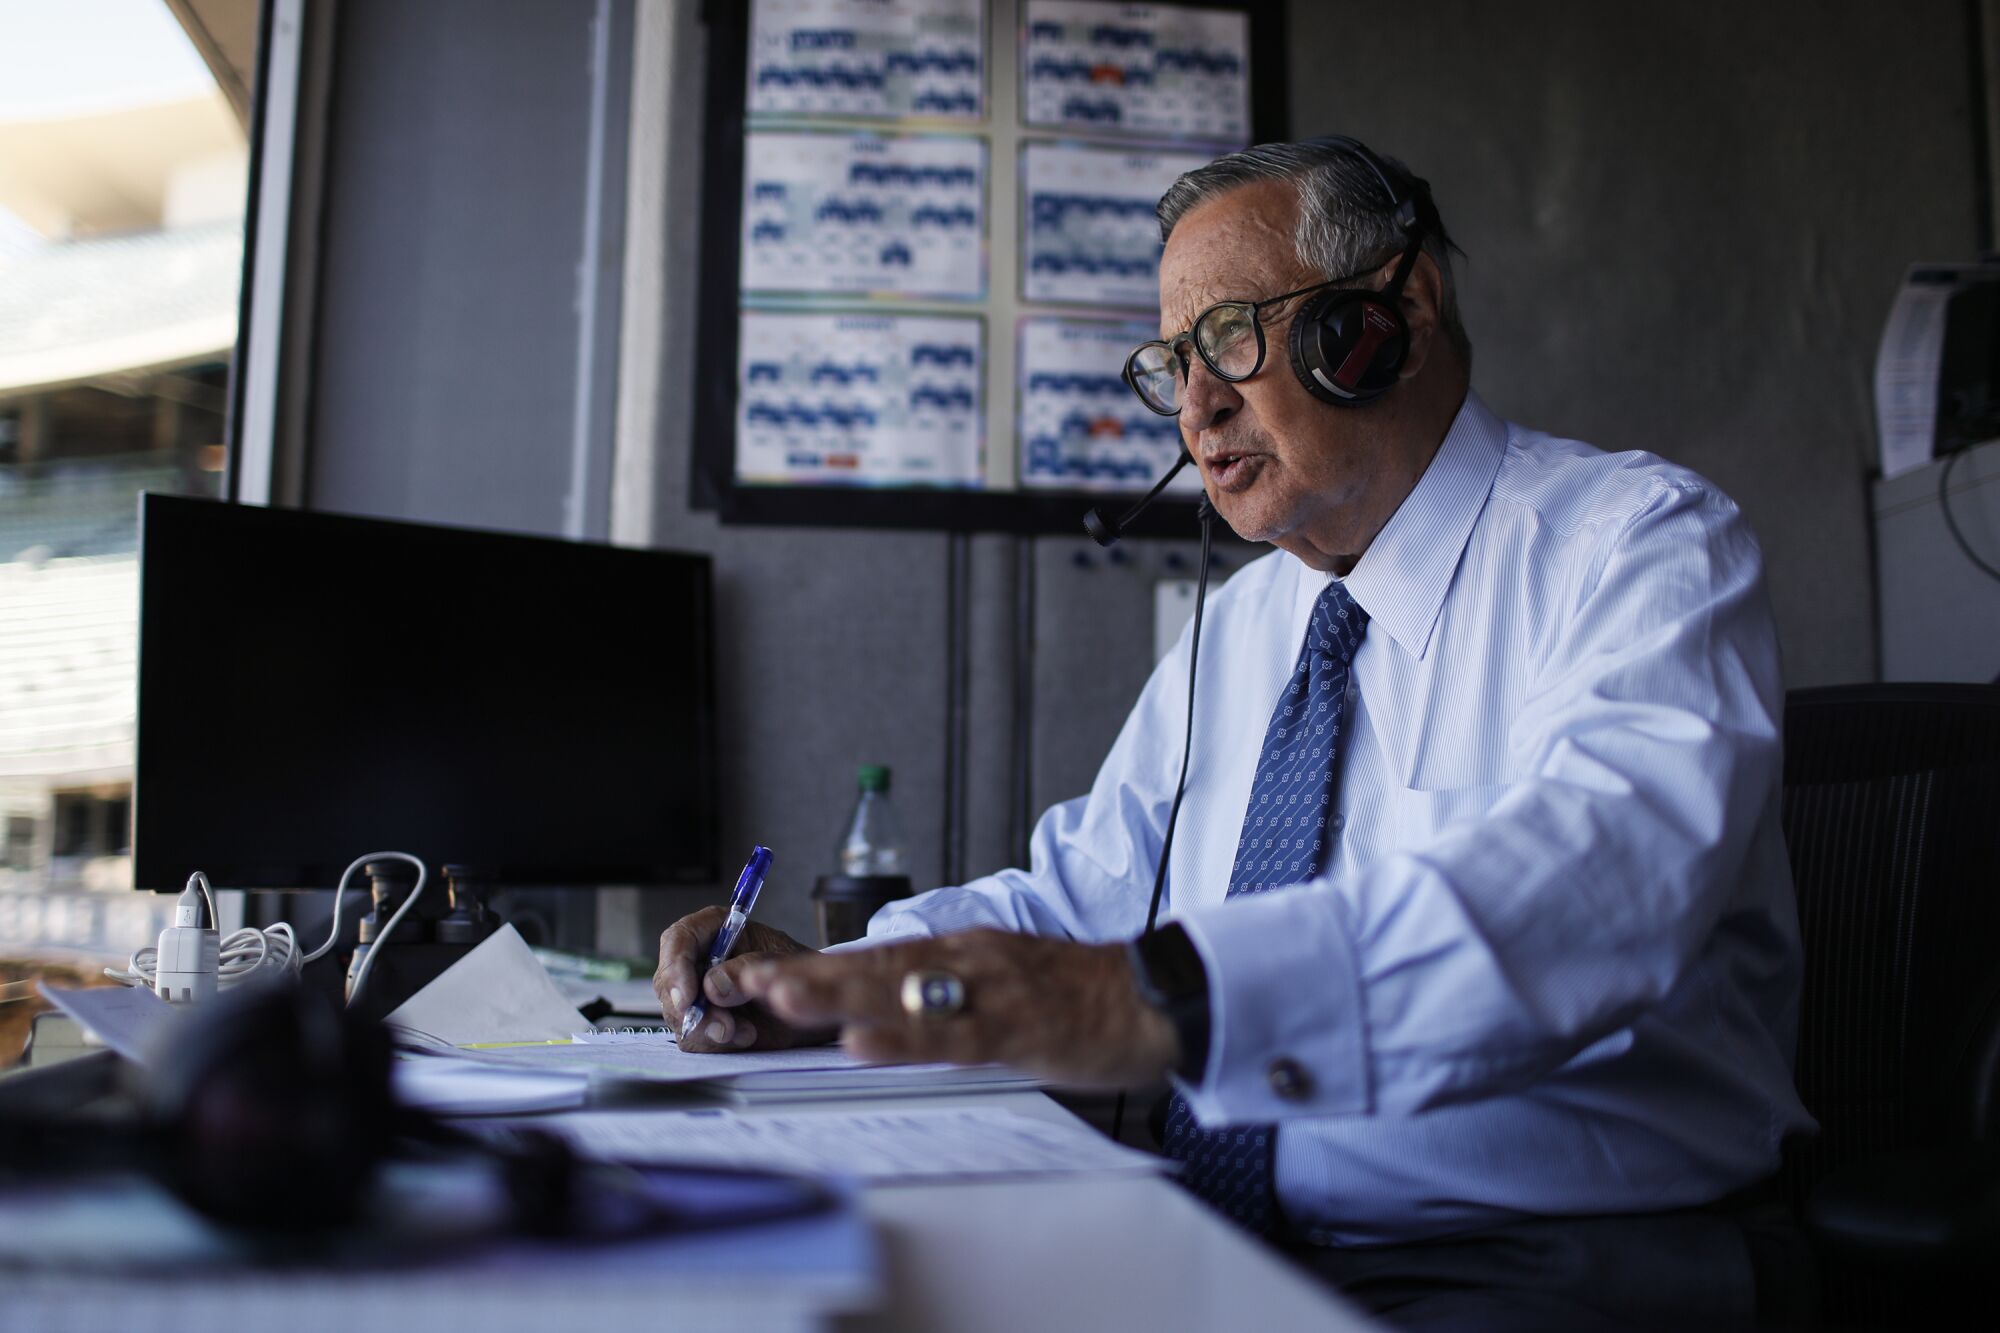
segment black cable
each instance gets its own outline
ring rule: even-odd
[[[1200,505],[1202,539],[1189,662],[1188,693],[1183,755],[1176,791],[1165,830],[1145,927],[1147,933],[1153,929],[1162,900],[1170,852],[1190,766],[1199,645],[1211,555],[1212,510],[1204,497]]]
[[[1200,636],[1210,565],[1213,510],[1204,494],[1198,506],[1198,515],[1201,525],[1201,550],[1191,639],[1188,678],[1188,695],[1182,764],[1163,839],[1144,932],[1153,930],[1162,900],[1170,853],[1190,765]],[[1115,1102],[1112,1133],[1114,1143],[1120,1140],[1126,1100],[1126,1093],[1121,1090]]]
[[[1960,450],[1949,455],[1939,475],[1938,492],[1938,501],[1945,524],[1950,534],[1968,560],[1991,578],[2000,581],[2000,569],[1989,564],[1974,551],[1961,532],[1951,511],[1948,490],[1949,478],[1954,467],[1969,450]]]

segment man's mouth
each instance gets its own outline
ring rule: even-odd
[[[1209,479],[1220,491],[1229,492],[1248,484],[1255,472],[1260,456],[1236,451],[1222,451],[1207,456],[1206,465]]]

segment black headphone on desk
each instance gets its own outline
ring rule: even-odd
[[[422,1118],[397,1110],[390,1091],[390,1038],[381,1026],[359,1021],[322,997],[296,986],[274,985],[228,992],[185,1014],[143,1067],[119,1065],[106,1071],[87,1109],[65,1111],[57,1099],[0,1102],[0,1182],[13,1175],[40,1179],[109,1172],[135,1173],[152,1178],[211,1221],[260,1232],[304,1234],[339,1226],[353,1219],[399,1132]]]
[[[1391,217],[1404,239],[1404,247],[1391,279],[1383,289],[1329,288],[1309,297],[1291,324],[1288,341],[1290,366],[1301,384],[1313,397],[1335,406],[1356,406],[1375,401],[1396,384],[1409,350],[1409,329],[1400,308],[1400,295],[1428,233],[1437,227],[1427,183],[1412,176],[1408,193],[1398,189],[1389,167],[1361,142],[1346,136],[1329,136],[1308,142],[1347,151],[1375,174],[1391,204]]]
[[[392,1052],[388,1030],[301,986],[278,984],[226,993],[188,1013],[140,1076],[134,1114],[95,1116],[41,1106],[25,1113],[0,1103],[0,1184],[15,1175],[42,1180],[102,1172],[135,1172],[155,1180],[208,1219],[279,1248],[290,1238],[314,1246],[365,1219],[377,1246],[400,1254],[444,1243],[508,1234],[605,1240],[798,1216],[832,1205],[834,1196],[814,1181],[784,1173],[717,1167],[626,1166],[583,1159],[554,1133],[513,1129],[502,1138],[477,1135],[396,1101],[390,1075]],[[396,1230],[399,1218],[383,1215],[379,1185],[391,1161],[467,1166],[498,1174],[491,1215],[444,1228]],[[727,1177],[737,1188],[727,1207],[650,1187],[649,1178]]]

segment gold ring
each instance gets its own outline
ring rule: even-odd
[[[900,996],[902,1008],[912,1020],[922,1020],[946,1018],[963,1011],[966,999],[965,988],[961,980],[951,973],[939,971],[914,971],[904,975]]]

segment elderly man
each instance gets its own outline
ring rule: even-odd
[[[1136,1086],[1169,1074],[1177,1088],[1164,1139],[1191,1187],[1251,1228],[1321,1252],[1338,1280],[1441,1292],[1498,1272],[1595,1273],[1643,1313],[1748,1315],[1745,1248],[1698,1225],[1775,1171],[1782,1137],[1810,1126],[1789,1077],[1801,961],[1779,816],[1781,676],[1756,543],[1735,505],[1700,476],[1645,453],[1610,454],[1499,420],[1469,388],[1470,346],[1455,309],[1447,237],[1425,183],[1348,139],[1256,147],[1188,173],[1162,199],[1161,339],[1135,351],[1126,376],[1153,410],[1175,414],[1213,505],[1239,535],[1279,549],[1235,575],[1210,601],[1200,645],[1187,798],[1169,854],[1166,923],[1140,937],[1177,783],[1191,646],[1186,636],[1150,679],[1088,796],[1053,807],[1036,826],[1030,867],[919,895],[876,916],[865,948],[818,955],[767,929],[699,983],[696,970],[720,914],[699,913],[665,932],[657,985],[670,1023],[701,984],[713,1006],[699,1049],[781,1045],[839,1034],[852,1053],[875,1060],[1003,1061],[1062,1082]],[[1506,1265],[1458,1239],[1513,1235]]]

